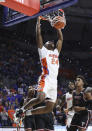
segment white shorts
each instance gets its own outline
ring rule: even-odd
[[[48,101],[50,101],[54,103],[56,102],[57,96],[57,80],[54,80],[50,78],[50,80],[48,77],[44,78],[40,77],[40,79],[38,83],[38,92],[44,92],[45,94],[45,98],[49,98]]]
[[[67,119],[66,124],[69,128],[70,127],[72,119],[74,115],[74,110],[70,111],[69,112],[67,115]]]

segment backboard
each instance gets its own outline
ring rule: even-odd
[[[6,26],[11,26],[18,23],[29,20],[30,19],[34,18],[41,15],[45,14],[49,12],[54,11],[58,9],[61,9],[62,7],[62,9],[70,6],[76,3],[78,0],[40,0],[40,12],[39,12],[36,14],[32,16],[27,16],[18,12],[13,10],[6,7],[4,7],[4,23],[3,21],[5,27]]]
[[[59,4],[63,4],[67,2],[70,2],[72,0],[40,0],[40,3],[41,7],[40,5],[41,10],[54,6]]]

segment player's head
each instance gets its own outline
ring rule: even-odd
[[[87,87],[84,92],[84,95],[85,99],[91,98],[92,100],[92,87]]]
[[[87,87],[85,91],[85,93],[91,93],[92,95],[92,87]]]
[[[83,77],[85,76],[79,75],[76,77],[75,86],[78,87],[82,87],[87,86],[87,82],[85,78]]]
[[[75,88],[75,86],[74,82],[70,81],[69,80],[68,86],[69,92],[72,92]]]
[[[35,90],[33,86],[29,86],[28,93],[28,97],[31,98],[34,96]]]
[[[54,41],[47,41],[44,46],[49,50],[54,50],[55,46]]]

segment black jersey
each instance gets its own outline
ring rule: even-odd
[[[73,93],[73,106],[86,107],[86,100],[84,98],[84,90],[82,91],[78,94],[77,94],[75,90]],[[82,110],[84,111],[80,111],[77,113],[83,113],[88,111],[86,110]]]

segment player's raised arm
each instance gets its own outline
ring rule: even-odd
[[[56,47],[56,49],[57,47],[59,54],[62,48],[63,39],[63,35],[61,31],[61,29],[57,29],[58,39]]]
[[[38,47],[38,48],[42,48],[43,44],[43,41],[41,33],[40,21],[40,17],[37,18],[36,31],[36,40]]]

